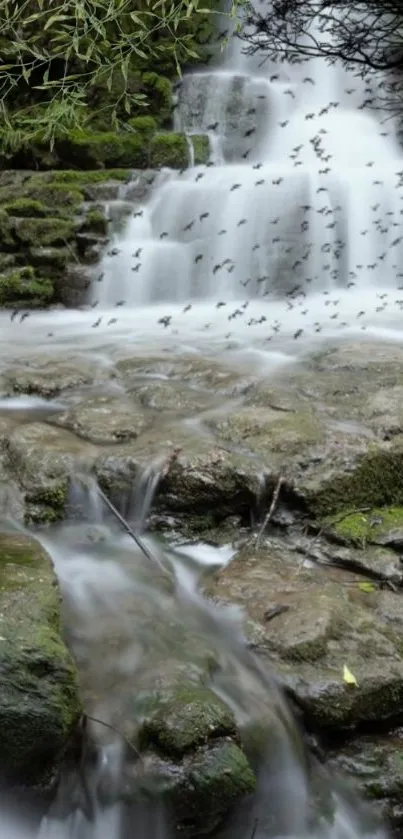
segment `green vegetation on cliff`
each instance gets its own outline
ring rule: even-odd
[[[215,9],[212,0],[171,0],[163,4],[155,0],[129,1],[123,4],[120,0],[67,0],[59,8],[50,0],[44,0],[32,6],[17,0],[10,6],[9,0],[0,0],[0,14],[2,19],[0,77],[2,87],[0,145],[3,161],[19,159],[19,166],[33,165],[40,151],[49,150],[48,169],[56,141],[61,144],[74,142],[88,147],[88,132],[102,133],[117,129],[134,117],[150,113],[159,128],[168,128],[172,111],[171,80],[181,75],[181,67],[206,59],[206,45],[212,34]],[[140,154],[140,149],[126,146],[127,140],[120,139],[119,154],[112,140],[111,158],[119,161],[105,165],[139,165],[134,162],[126,162],[129,153]]]

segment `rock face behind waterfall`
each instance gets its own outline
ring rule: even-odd
[[[34,789],[40,798],[53,787],[63,752],[75,727],[81,711],[75,666],[62,637],[60,622],[60,595],[50,558],[36,540],[20,534],[1,533],[0,538],[0,754],[1,780],[8,786]]]

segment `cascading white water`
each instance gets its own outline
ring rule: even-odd
[[[380,95],[383,79],[372,75],[368,80],[337,65],[329,66],[319,59],[297,64],[262,62],[263,52],[251,57],[244,55],[242,42],[233,38],[223,63],[217,69],[186,75],[180,88],[177,126],[188,133],[210,133],[214,153],[211,165],[195,167],[166,177],[141,212],[130,220],[116,259],[106,257],[101,304],[112,304],[122,297],[130,307],[164,302],[221,301],[266,298],[281,300],[286,294],[301,308],[313,293],[336,290],[348,295],[355,318],[361,306],[357,291],[399,286],[399,265],[403,256],[403,238],[399,234],[403,203],[403,160],[391,121],[383,125]],[[332,312],[323,308],[323,300],[312,309],[312,318],[293,320],[293,328],[321,326],[325,318],[330,325]]]

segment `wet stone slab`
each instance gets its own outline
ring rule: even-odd
[[[388,592],[389,604],[385,602],[385,594],[381,589],[368,590],[362,587],[362,577],[337,568],[304,567],[297,553],[286,548],[279,542],[268,543],[257,550],[252,547],[244,548],[230,564],[208,580],[205,593],[220,603],[236,603],[244,608],[246,634],[251,648],[273,666],[282,682],[302,710],[309,723],[319,730],[349,729],[371,722],[385,722],[400,717],[403,698],[403,640],[402,623],[395,620],[389,601],[395,598],[397,606],[402,596],[397,592]],[[353,674],[358,684],[348,684],[343,678],[345,664]]]

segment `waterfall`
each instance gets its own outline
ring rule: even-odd
[[[233,37],[222,62],[214,69],[186,75],[177,93],[176,126],[188,134],[209,133],[213,155],[208,166],[196,166],[170,175],[156,188],[141,214],[132,218],[120,243],[121,252],[117,260],[105,257],[105,278],[100,303],[106,306],[123,297],[128,306],[145,306],[150,304],[261,299],[261,304],[294,296],[296,286],[306,298],[324,291],[395,287],[403,250],[403,239],[399,234],[402,209],[403,165],[393,122],[385,121],[381,106],[382,75],[363,77],[336,64],[329,66],[319,59],[293,64],[262,61],[263,53],[247,57],[239,40]],[[141,247],[140,259],[132,256]]]

